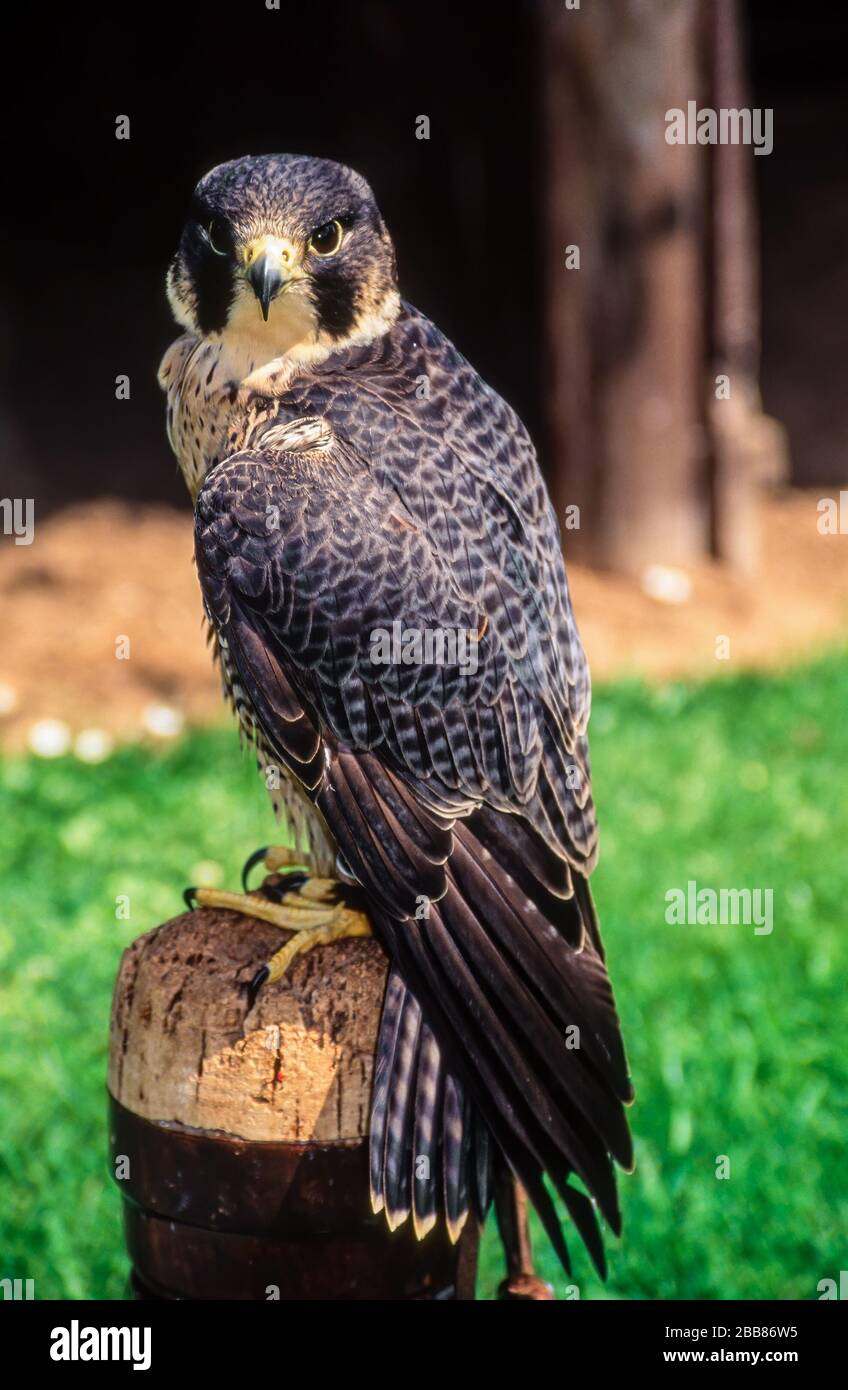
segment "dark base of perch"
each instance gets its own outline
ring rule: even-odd
[[[131,1177],[122,1181],[126,1238],[133,1269],[135,1297],[198,1300],[473,1299],[478,1239],[476,1231],[467,1230],[457,1246],[451,1246],[443,1231],[434,1230],[423,1243],[416,1241],[409,1223],[394,1233],[368,1208],[367,1146],[364,1141],[328,1143],[248,1142],[139,1118],[110,1097],[110,1135],[113,1159],[131,1153]]]
[[[438,1298],[444,1300],[473,1298],[478,1233],[467,1231],[455,1246],[437,1229],[424,1241],[417,1241],[408,1224],[392,1234],[381,1217],[367,1210],[367,1144],[256,1144],[138,1118],[110,1097],[110,1132],[113,1155],[132,1154],[131,1177],[122,1181],[125,1229],[136,1297],[240,1300],[335,1300],[339,1298]]]

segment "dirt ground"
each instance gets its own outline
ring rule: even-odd
[[[204,641],[199,594],[192,559],[191,517],[187,511],[102,501],[66,510],[38,526],[32,546],[17,546],[6,536],[0,546],[0,602],[4,616],[0,669],[0,739],[7,747],[36,746],[56,752],[77,740],[77,750],[96,758],[116,740],[171,737],[185,724],[220,720],[222,713],[218,682]],[[595,681],[637,672],[653,679],[784,664],[848,637],[848,537],[819,535],[816,524],[818,492],[794,492],[763,503],[761,569],[753,580],[743,580],[708,564],[689,571],[690,595],[684,602],[670,603],[648,596],[638,581],[569,566],[577,615]],[[729,659],[717,658],[717,638],[729,637]]]

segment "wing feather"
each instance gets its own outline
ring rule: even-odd
[[[597,1266],[604,1266],[596,1207],[616,1232],[621,1227],[613,1165],[633,1162],[624,1106],[633,1094],[588,883],[598,848],[586,740],[590,684],[571,611],[555,524],[530,443],[518,420],[427,321],[408,308],[397,332],[294,385],[277,408],[296,419],[320,416],[320,432],[276,425],[210,473],[196,502],[197,560],[207,611],[264,742],[303,786],[363,892],[376,930],[391,959],[373,1087],[370,1153],[371,1200],[393,1226],[411,1217],[419,1236],[431,1229],[440,1207],[454,1238],[472,1210],[480,1220],[489,1206],[495,1164],[505,1163],[526,1188],[565,1267],[569,1257],[545,1178],[549,1177]],[[397,624],[423,632],[476,632],[472,663],[448,653],[442,665],[380,663],[372,636]],[[425,367],[437,396],[421,407],[412,393],[415,366]],[[265,524],[269,507],[280,517],[277,531]]]

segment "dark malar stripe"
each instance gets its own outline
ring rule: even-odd
[[[354,329],[357,316],[357,292],[355,286],[340,269],[326,267],[314,276],[312,289],[317,313],[321,328],[333,338],[345,337]]]

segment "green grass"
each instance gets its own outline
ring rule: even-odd
[[[844,1268],[848,1227],[844,1122],[848,1109],[846,870],[848,839],[848,657],[839,653],[809,668],[774,677],[746,676],[694,687],[621,685],[597,692],[592,729],[595,786],[602,827],[602,855],[595,886],[638,1096],[630,1116],[636,1137],[637,1171],[620,1179],[625,1228],[622,1241],[608,1240],[610,1278],[602,1286],[575,1238],[571,1242],[580,1297],[816,1298],[816,1283]],[[224,729],[192,735],[166,751],[127,747],[99,766],[17,759],[0,765],[0,830],[5,877],[0,925],[0,1276],[35,1277],[37,1297],[122,1297],[127,1279],[117,1199],[105,1163],[104,1078],[109,998],[121,951],[134,936],[180,909],[180,892],[199,860],[214,860],[233,887],[245,853],[274,835],[271,814],[250,757],[240,758],[234,733]],[[701,886],[772,888],[775,928],[769,936],[744,926],[668,926],[664,894],[691,879]],[[501,1275],[496,1238],[488,1229],[481,1262],[480,1296],[491,1296]],[[567,1283],[539,1237],[540,1270],[564,1293]],[[130,895],[130,920],[116,920],[115,898]],[[715,1177],[719,1155],[730,1157],[730,1180]]]

